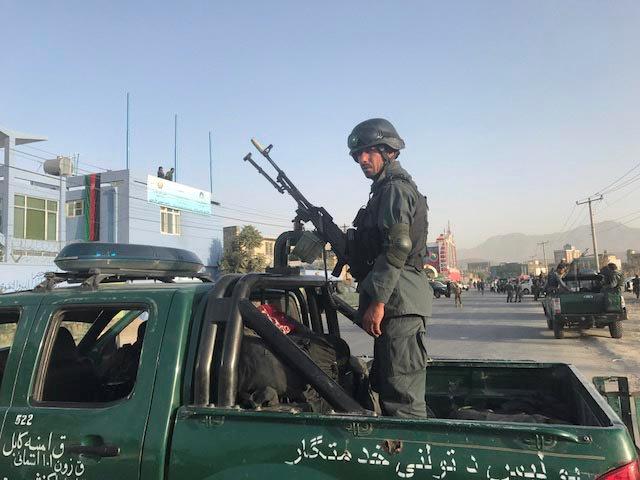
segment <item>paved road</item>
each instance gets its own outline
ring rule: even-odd
[[[640,304],[630,296],[626,297],[630,320],[625,322],[623,338],[617,340],[610,337],[608,328],[587,330],[581,333],[577,331],[568,331],[563,339],[555,339],[552,331],[548,330],[542,308],[531,296],[525,297],[522,303],[506,303],[505,295],[488,293],[483,296],[474,291],[463,293],[463,309],[455,308],[452,299],[442,298],[434,300],[433,318],[429,321],[428,334],[429,355],[434,358],[499,359],[524,359],[551,362],[573,363],[589,378],[596,375],[625,375],[631,377],[636,388],[640,390]],[[354,354],[372,355],[372,343],[369,337],[345,321],[342,326],[343,334],[350,344]]]

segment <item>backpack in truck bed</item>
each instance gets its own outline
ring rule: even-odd
[[[238,395],[242,405],[249,408],[274,406],[278,403],[286,403],[303,404],[315,412],[328,412],[330,407],[295,368],[285,364],[262,338],[253,334],[245,333],[242,343],[238,373]],[[342,376],[348,367],[350,354],[348,344],[338,337],[327,335],[320,335],[310,331],[292,332],[287,336],[313,360],[329,377],[339,383]]]

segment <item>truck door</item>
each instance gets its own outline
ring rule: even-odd
[[[173,291],[156,292],[153,298],[127,294],[127,302],[115,302],[113,293],[96,292],[86,296],[87,301],[67,298],[43,302],[27,343],[17,374],[13,404],[8,410],[1,438],[0,472],[12,479],[57,478],[98,479],[113,478],[132,479],[139,478],[143,442],[156,372],[156,365]]]
[[[0,298],[0,420],[0,435],[6,418],[5,414],[10,405],[16,380],[16,373],[32,319],[36,313],[41,298],[26,297],[22,298],[20,307],[16,307],[9,297]]]

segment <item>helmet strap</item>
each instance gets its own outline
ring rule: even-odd
[[[382,146],[378,146],[376,147],[382,158],[383,158],[385,167],[392,161],[392,159],[387,150]]]

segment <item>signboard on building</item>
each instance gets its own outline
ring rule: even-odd
[[[148,174],[147,182],[147,201],[179,210],[184,211],[189,211],[200,214],[211,215],[211,193]]]

